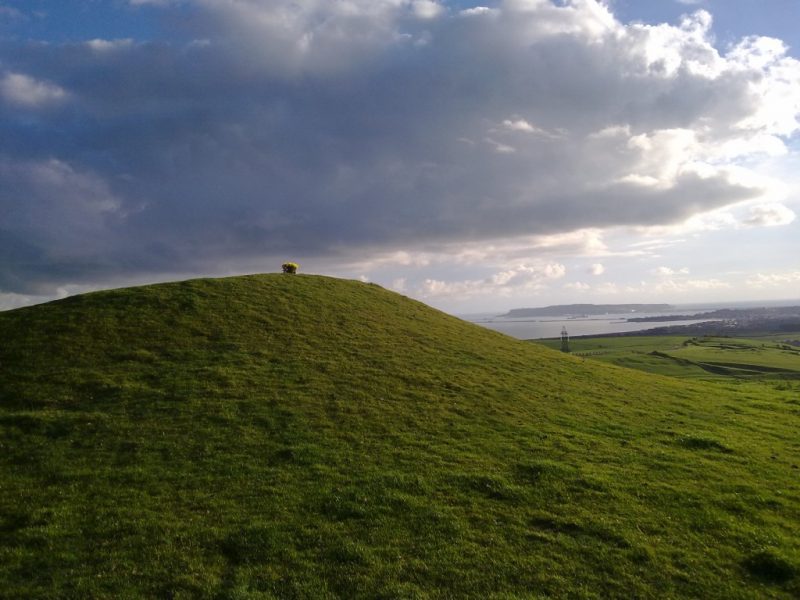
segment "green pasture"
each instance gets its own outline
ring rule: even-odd
[[[800,346],[790,343],[800,338],[800,332],[759,337],[739,338],[704,336],[635,336],[576,338],[569,341],[572,354],[635,369],[674,377],[711,379],[732,377],[770,379],[800,379]],[[552,348],[560,348],[560,340],[542,340],[539,342]]]

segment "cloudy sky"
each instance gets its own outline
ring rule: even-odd
[[[450,0],[0,0],[0,309],[93,289],[191,277],[277,271],[285,259],[301,263],[301,271],[370,280],[453,313],[572,302],[673,302],[800,298],[800,4],[795,0],[488,0],[483,3]]]

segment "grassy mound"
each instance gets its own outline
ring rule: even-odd
[[[90,294],[0,314],[0,597],[354,598],[535,597],[794,597],[800,594],[799,405],[783,396],[682,382],[572,357],[470,325],[373,285],[312,276],[268,275],[182,282]]]

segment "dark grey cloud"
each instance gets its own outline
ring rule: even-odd
[[[5,40],[0,48],[0,148],[0,292],[41,293],[53,285],[98,281],[108,275],[214,271],[215,265],[266,256],[331,256],[371,248],[545,234],[591,227],[668,224],[706,210],[761,195],[763,183],[738,176],[717,153],[724,143],[787,132],[762,117],[774,65],[797,76],[797,63],[780,55],[755,66],[736,56],[720,56],[707,41],[703,14],[670,32],[668,43],[647,27],[619,25],[598,3],[587,0],[566,5],[518,0],[475,14],[459,14],[458,8],[395,0],[344,3],[241,0],[163,3],[164,18],[180,24],[180,39],[148,42],[102,40],[58,45]]]

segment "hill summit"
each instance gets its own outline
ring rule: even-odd
[[[472,325],[371,284],[305,275],[258,275],[220,279],[205,279],[93,293],[0,314],[0,589],[10,597],[378,598],[455,597],[791,597],[798,594],[800,487],[796,474],[798,407],[782,397],[710,384],[689,384],[574,358]]]

